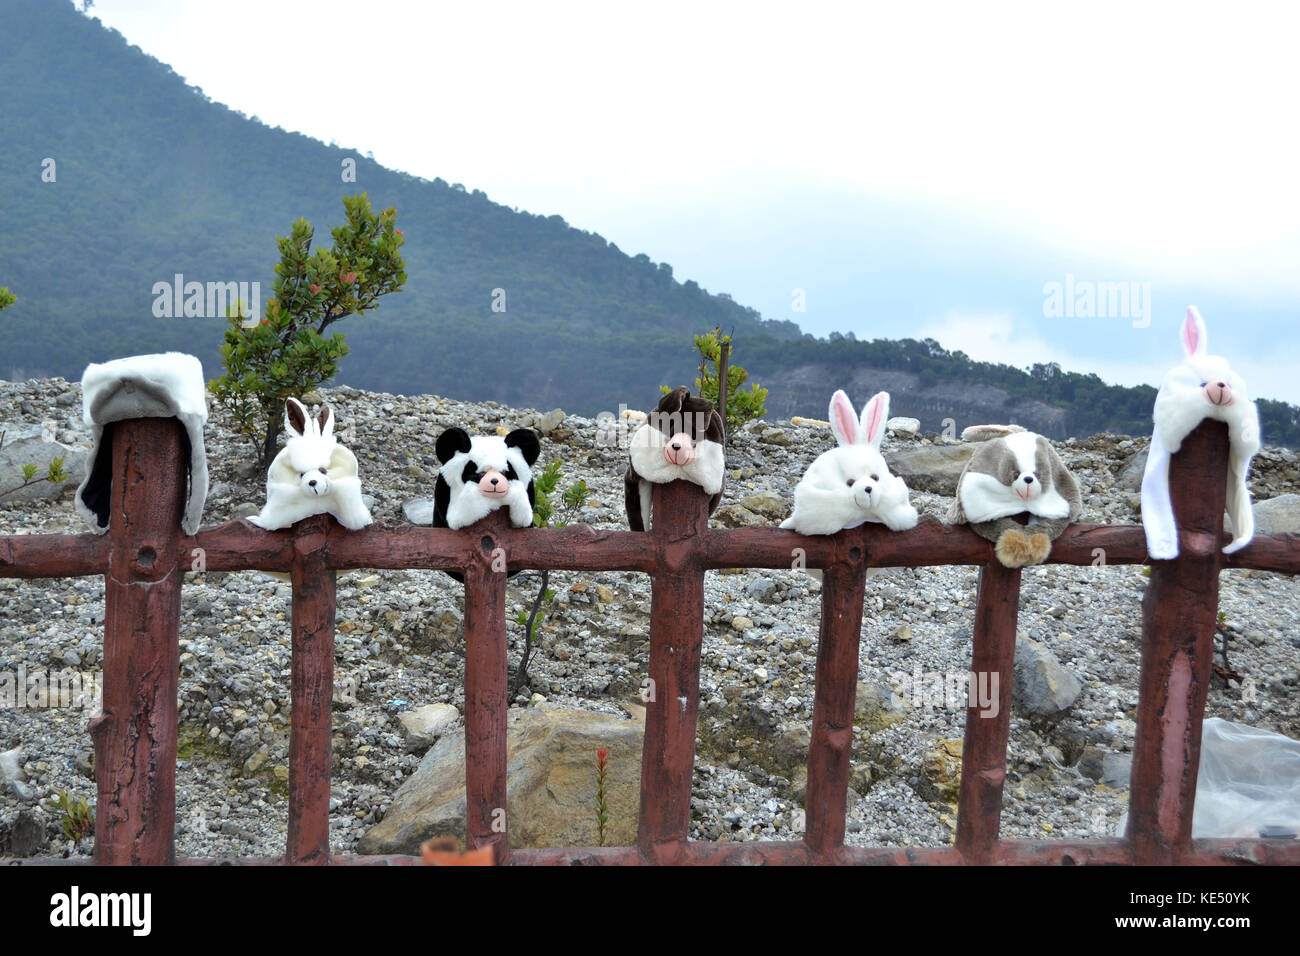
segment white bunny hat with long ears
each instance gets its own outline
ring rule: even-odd
[[[1230,443],[1226,504],[1234,538],[1222,550],[1229,554],[1246,546],[1253,537],[1255,525],[1247,475],[1252,457],[1260,450],[1260,427],[1257,407],[1249,397],[1246,384],[1223,357],[1208,354],[1206,326],[1197,309],[1190,305],[1180,331],[1185,360],[1166,374],[1156,398],[1153,413],[1154,429],[1141,489],[1141,510],[1149,557],[1165,561],[1179,555],[1178,533],[1169,490],[1169,462],[1189,433],[1205,418],[1227,423]]]

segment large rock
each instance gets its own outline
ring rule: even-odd
[[[914,437],[920,428],[920,422],[917,418],[903,417],[895,417],[889,419],[886,424],[886,430],[903,437]]]
[[[1116,476],[1116,486],[1119,490],[1127,492],[1140,492],[1141,485],[1148,456],[1148,450],[1144,449],[1128,459]]]
[[[1300,533],[1300,494],[1288,493],[1263,501],[1256,502],[1254,507],[1257,533],[1269,534]]]
[[[456,725],[461,714],[454,705],[443,703],[433,703],[405,712],[400,716],[399,721],[405,732],[405,742],[408,749],[415,751],[424,750],[433,745],[437,739],[445,734]]]
[[[920,445],[885,451],[884,455],[891,470],[894,474],[904,479],[910,489],[948,495],[955,494],[957,481],[967,462],[978,446],[976,442],[950,445]]]
[[[792,503],[776,495],[764,491],[746,497],[737,502],[719,508],[713,516],[713,520],[724,527],[733,528],[755,526],[776,526],[792,512]]]
[[[606,845],[634,845],[639,811],[639,791],[643,724],[606,715],[543,706],[510,710],[507,732],[508,767],[507,810],[511,847],[597,846],[598,842],[596,814],[596,750],[608,749]],[[358,852],[365,854],[416,854],[422,841],[439,836],[463,837],[465,829],[465,731],[462,727],[443,736],[426,754],[415,774],[399,789],[385,817],[358,842]]]
[[[963,742],[960,737],[938,741],[926,750],[922,760],[921,774],[917,779],[914,789],[921,798],[932,804],[956,804],[959,798],[962,763]]]
[[[1022,711],[1034,716],[1051,717],[1065,711],[1075,702],[1082,690],[1081,684],[1044,645],[1025,637],[1018,637],[1016,642],[1013,699]]]
[[[22,465],[30,463],[36,466],[36,479],[47,475],[50,462],[57,457],[63,458],[63,470],[69,477],[58,485],[42,479],[3,497],[5,501],[26,501],[59,497],[65,489],[77,487],[85,476],[88,450],[67,446],[55,440],[50,430],[42,426],[0,424],[0,431],[4,431],[3,444],[0,448],[0,492],[22,484]]]
[[[739,504],[751,512],[774,522],[778,523],[790,514],[793,504],[778,496],[764,491],[746,497],[740,500]]]

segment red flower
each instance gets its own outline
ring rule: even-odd
[[[314,283],[309,285],[310,292],[314,295],[319,294],[321,290],[321,285]]]
[[[399,236],[404,236],[403,232],[399,229],[395,229],[395,234]]]
[[[355,282],[357,278],[357,274],[354,272],[348,272],[346,273],[340,273],[340,281],[346,284],[351,284]]]

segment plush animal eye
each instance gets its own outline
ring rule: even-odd
[[[1207,387],[1205,386],[1209,383],[1205,382],[1202,382],[1201,385],[1202,388]]]
[[[326,468],[322,467],[318,469],[322,474],[326,474]]]
[[[874,474],[873,473],[870,477],[872,481],[879,481],[878,475]]]
[[[847,484],[850,488],[851,487],[855,484],[855,479],[851,478],[847,480]]]
[[[306,477],[305,476],[305,472],[301,472],[300,474],[300,478]]]

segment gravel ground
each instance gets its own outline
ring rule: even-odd
[[[181,856],[278,855],[285,841],[289,698],[289,585],[260,572],[188,574],[182,613],[177,848]],[[708,573],[693,838],[716,840],[791,839],[801,831],[821,585],[799,571]],[[1015,838],[1075,838],[1109,834],[1127,807],[1127,771],[1135,731],[1141,597],[1147,581],[1139,567],[1048,567],[1025,570],[1019,628],[1050,651],[1082,686],[1069,709],[1043,718],[1013,710],[1003,834]],[[966,701],[934,699],[942,675],[967,671],[977,570],[945,567],[885,570],[867,581],[847,840],[852,845],[947,845],[953,838],[959,745]],[[398,716],[416,706],[443,701],[463,710],[462,606],[459,586],[437,571],[356,572],[339,575],[336,648],[335,756],[331,825],[335,848],[347,853],[385,809],[423,754],[409,750]],[[626,460],[593,420],[422,396],[405,397],[339,388],[322,390],[358,459],[375,518],[402,520],[404,502],[433,495],[435,437],[446,426],[544,425],[542,461],[563,461],[562,489],[581,476],[592,498],[575,520],[606,528],[624,527],[621,475]],[[560,705],[617,714],[635,710],[648,662],[649,580],[638,573],[553,573],[555,595],[527,691]],[[1220,584],[1231,666],[1245,683],[1214,679],[1206,712],[1300,738],[1300,621],[1294,580],[1267,572],[1225,571]],[[0,855],[84,854],[91,842],[70,843],[48,803],[62,791],[95,802],[86,708],[0,709],[0,751],[16,750],[18,783],[0,785]],[[0,581],[0,673],[67,668],[94,673],[102,666],[103,580]],[[754,422],[734,436],[726,495],[715,522],[780,522],[804,467],[831,442],[825,428]],[[1101,435],[1058,446],[1085,488],[1085,521],[1136,523],[1137,492],[1120,484],[1121,469],[1147,440]],[[212,484],[204,523],[228,521],[261,506],[264,478],[216,408],[206,432]],[[58,379],[0,384],[0,423],[50,422],[61,441],[87,445],[77,386]],[[0,505],[0,534],[80,532],[68,492],[55,500]],[[1300,489],[1295,453],[1269,448],[1258,459],[1252,484],[1257,500]],[[508,584],[509,616],[530,604],[537,580],[525,572]],[[924,515],[944,516],[947,498],[915,491],[912,499]],[[886,455],[939,437],[887,437]],[[521,628],[511,624],[512,660]]]

